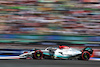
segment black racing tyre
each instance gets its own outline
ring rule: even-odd
[[[90,53],[88,51],[84,51],[82,54],[82,60],[84,60],[88,61],[90,57]]]
[[[40,50],[36,50],[34,54],[33,54],[35,59],[42,59],[43,57],[43,52]]]

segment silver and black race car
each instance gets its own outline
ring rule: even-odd
[[[82,50],[77,49],[66,46],[59,46],[59,48],[57,48],[49,47],[45,49],[40,49],[42,50],[38,49],[34,49],[33,51],[27,52],[22,53],[24,54],[19,55],[20,59],[25,59],[29,58],[34,59],[71,59],[69,60],[73,59],[84,60],[89,60],[89,59],[91,56],[93,52],[92,48],[88,47],[87,47]]]

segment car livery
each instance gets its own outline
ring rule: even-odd
[[[93,52],[92,48],[88,47],[87,47],[82,50],[77,49],[66,46],[59,46],[59,48],[49,47],[48,47],[45,49],[40,49],[42,50],[38,49],[34,49],[33,51],[27,52],[22,53],[24,54],[19,55],[20,59],[25,59],[29,58],[34,59],[72,59],[85,60],[89,60],[89,59],[91,56]]]

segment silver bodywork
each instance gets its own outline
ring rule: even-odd
[[[54,53],[53,54],[54,59],[58,59],[58,57],[61,58],[67,59],[74,56],[79,55],[83,54],[82,53],[80,50],[72,48],[66,49],[52,48],[49,47],[43,50],[40,51],[42,51],[44,55],[50,55],[50,50],[53,50]],[[20,58],[25,58],[30,57],[31,58],[35,51],[31,51],[31,52],[19,55]]]

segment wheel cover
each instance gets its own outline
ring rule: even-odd
[[[90,56],[90,53],[87,51],[86,51],[82,53],[82,59],[85,60],[89,60]]]
[[[43,57],[43,52],[40,50],[36,50],[34,54],[35,59],[42,59]]]

